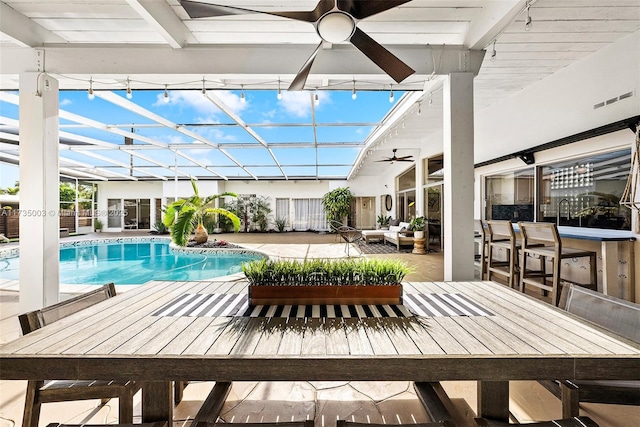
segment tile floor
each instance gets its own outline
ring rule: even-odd
[[[390,424],[426,422],[428,418],[417,399],[411,383],[380,382],[376,383],[344,382],[310,382],[262,383],[235,383],[221,414],[221,419],[226,422],[288,421],[292,419],[314,419],[318,427],[334,427],[336,418],[349,419],[361,422],[379,422]],[[308,257],[325,256],[339,257],[346,256],[343,244],[330,234],[290,232],[280,233],[223,234],[211,237],[229,241],[284,257]],[[560,418],[560,402],[535,382],[512,382],[510,409],[514,419],[523,422]],[[117,399],[101,406],[98,401],[55,403],[43,405],[39,426],[44,426],[53,421],[79,424],[92,423],[117,424]],[[0,427],[13,427],[21,424],[26,381],[8,381],[0,379]],[[402,253],[366,256],[402,259],[414,268],[414,272],[405,279],[409,281],[437,281],[443,279],[443,253],[436,252],[423,255]],[[609,405],[584,404],[581,413],[592,417],[603,427],[634,427],[640,425],[640,408]],[[472,426],[476,399],[475,382],[444,382],[444,386],[452,400],[456,426]],[[213,385],[209,382],[195,382],[186,387],[183,401],[177,406],[174,415],[174,427],[188,427]],[[0,344],[18,337],[18,297],[15,291],[0,290]],[[137,394],[134,420],[140,422],[140,395]],[[118,237],[123,234],[102,233],[102,237]],[[358,252],[350,249],[351,256]],[[146,233],[125,233],[141,235]]]

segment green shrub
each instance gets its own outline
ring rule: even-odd
[[[404,277],[413,270],[402,261],[389,259],[330,260],[322,259],[307,260],[302,262],[293,260],[273,260],[263,259],[243,264],[242,268],[251,285],[280,286],[299,285],[383,285],[400,284]]]
[[[286,219],[284,218],[277,218],[275,219],[276,229],[279,231],[277,232],[282,232],[285,230],[286,226]]]

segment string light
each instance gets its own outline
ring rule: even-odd
[[[421,111],[421,103],[419,103],[417,113],[418,117],[419,116],[422,114]]]
[[[357,96],[357,94],[355,84],[355,78],[353,81],[353,85],[352,94],[351,96],[353,100],[356,100]]]
[[[130,81],[129,77],[127,77],[126,98],[127,97],[128,99],[132,99],[132,92],[131,88]]]
[[[282,99],[281,86],[281,82],[279,78],[278,80],[278,84],[277,99],[280,100]]]
[[[88,98],[89,100],[93,100],[95,97],[95,95],[93,89],[93,82],[91,77],[89,81]]]
[[[202,83],[202,88],[201,92],[203,96],[206,96],[206,94],[205,79],[203,76]]]
[[[525,31],[530,31],[532,27],[532,20],[530,15],[530,11],[531,3],[532,2],[528,1],[526,7],[526,13],[527,15],[525,21]]]
[[[496,41],[498,40],[494,40],[493,44],[493,48],[490,59],[491,62],[495,62],[496,60],[497,53],[496,48]]]
[[[241,102],[246,102],[245,94],[244,89],[242,84],[241,86]]]
[[[432,95],[433,97],[433,92],[430,92],[428,101],[428,105],[431,106],[433,105],[433,100]]]
[[[392,85],[390,85],[389,102],[392,103],[394,102],[394,95],[392,87]]]
[[[168,85],[166,83],[165,85],[164,93],[164,97],[163,99],[165,103],[169,103]]]
[[[319,105],[319,97],[317,87],[314,92],[314,101],[315,105]]]

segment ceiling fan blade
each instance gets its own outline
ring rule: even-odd
[[[209,3],[205,3],[188,0],[180,0],[180,3],[191,18],[201,18],[260,13],[303,21],[310,22],[314,22],[327,11],[332,8],[332,0],[322,0],[313,11],[268,12],[241,8],[232,6],[218,5]],[[331,4],[327,10],[327,1]]]
[[[294,79],[290,85],[288,89],[290,91],[303,90],[307,79],[314,61],[322,46],[322,42],[318,44],[315,50],[312,54],[307,60]]]
[[[412,155],[406,155],[408,156],[397,157],[397,160],[405,160],[410,158],[414,156]]]
[[[258,13],[260,12],[229,6],[218,5],[193,1],[187,0],[179,0],[182,6],[191,18],[217,17],[220,16],[237,15],[253,13]]]
[[[403,162],[413,162],[415,161],[411,159],[407,159],[400,158],[396,159],[396,161]]]
[[[399,83],[415,72],[414,70],[369,36],[357,27],[350,40],[353,45],[364,54],[373,62],[390,76],[398,83]]]
[[[394,160],[389,158],[388,159],[378,160],[374,162],[389,162]]]
[[[367,1],[357,0],[337,0],[337,8],[350,14],[355,18],[360,20],[377,14],[396,7],[411,1],[412,0],[371,0]]]

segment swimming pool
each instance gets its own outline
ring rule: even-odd
[[[262,254],[247,250],[200,250],[195,253],[184,253],[170,249],[168,239],[143,241],[118,241],[100,241],[80,242],[69,245],[61,245],[60,254],[60,284],[102,284],[110,282],[117,284],[142,284],[152,280],[190,281],[207,280],[240,272],[242,263],[262,258]],[[19,280],[19,257],[0,258],[0,279]]]

